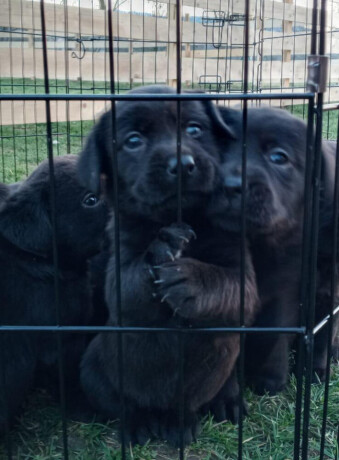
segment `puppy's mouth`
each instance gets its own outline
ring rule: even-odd
[[[274,206],[272,197],[268,195],[264,198],[255,194],[248,193],[246,197],[245,206],[245,212],[246,224],[248,231],[264,233],[271,230],[279,218],[279,214],[276,210]],[[213,200],[212,210],[210,213],[212,219],[220,226],[232,231],[240,231],[242,223],[242,198],[241,194],[235,195],[230,195],[225,191]]]

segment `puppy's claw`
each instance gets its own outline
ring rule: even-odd
[[[155,279],[154,284],[161,284],[165,281],[162,279],[158,279],[160,280],[156,280]]]
[[[189,239],[183,236],[179,236],[179,238],[183,240],[185,243],[189,243]]]
[[[169,296],[168,292],[167,294],[166,294],[162,297],[161,302],[162,304]]]
[[[174,256],[170,251],[166,251],[166,253],[170,258],[172,262],[175,261],[175,257]]]
[[[187,230],[191,233],[192,236],[196,241],[197,237],[197,236],[193,229],[192,229]]]
[[[154,293],[153,291],[152,296],[154,298],[158,297],[157,296],[157,293]]]
[[[152,269],[153,268],[148,268],[148,271],[151,276],[155,281],[156,278],[155,274]]]

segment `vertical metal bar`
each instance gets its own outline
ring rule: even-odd
[[[321,176],[321,155],[323,102],[323,93],[319,93],[317,100],[315,147],[314,180],[314,191],[312,209],[312,228],[311,247],[310,270],[310,300],[308,314],[307,336],[308,340],[306,352],[307,362],[305,384],[304,422],[303,433],[302,460],[307,460],[308,452],[310,409],[311,389],[313,360],[313,348],[314,342],[313,329],[315,313],[316,280],[317,272],[317,258],[318,238],[319,216],[320,174]],[[323,55],[325,51],[325,47],[326,9],[326,0],[321,0],[320,28],[319,41],[319,54]],[[317,5],[317,0],[314,0],[313,11],[312,44],[312,55],[316,48],[316,37]]]
[[[242,185],[241,208],[241,255],[240,278],[240,326],[245,326],[245,289],[246,249],[246,192],[247,170],[247,133],[248,107],[247,100],[243,100],[242,128]],[[243,408],[244,386],[244,363],[245,341],[245,334],[240,334],[240,351],[238,368],[239,388],[239,416],[238,439],[238,459],[242,460],[243,456]],[[244,93],[247,94],[248,90],[249,53],[249,16],[250,0],[245,0],[245,7],[244,51],[243,80],[243,85]]]
[[[194,88],[194,77],[195,59],[195,55],[196,47],[195,42],[196,42],[195,38],[196,32],[196,22],[197,18],[196,13],[196,6],[197,0],[194,0],[193,13],[194,18],[193,27],[193,42],[191,43],[192,59],[192,66],[191,87]]]
[[[317,29],[318,9],[318,0],[313,0],[312,19],[312,24],[311,43],[311,53],[312,55],[316,54],[317,48]]]
[[[313,356],[314,340],[313,329],[315,313],[315,303],[317,267],[318,228],[319,224],[318,220],[319,212],[320,175],[321,167],[321,140],[322,118],[322,111],[323,95],[319,92],[317,103],[317,114],[315,144],[314,185],[314,190],[312,208],[312,226],[309,270],[309,282],[310,296],[308,310],[306,344],[306,365],[305,388],[304,417],[302,456],[302,460],[307,460],[308,456],[309,425],[310,415],[311,386],[312,380]]]
[[[181,156],[181,101],[177,101],[177,153],[178,169],[177,192],[177,219],[180,224],[182,220],[182,179]],[[177,85],[176,89],[178,95],[181,93],[182,86],[181,77],[181,0],[176,0],[176,75]]]
[[[328,89],[328,96],[327,101],[330,102],[331,100],[331,91],[332,87],[331,83],[332,63],[333,40],[333,32],[334,10],[334,0],[332,0],[331,3],[331,9],[330,16],[331,20],[330,29],[330,35],[329,56],[329,68],[328,72],[329,76]],[[327,116],[327,125],[326,136],[328,140],[330,133],[329,129],[330,125],[331,113],[332,112],[328,111]]]
[[[121,291],[120,251],[120,226],[119,211],[118,170],[117,147],[116,112],[116,104],[113,99],[111,102],[112,120],[112,141],[111,176],[113,179],[113,193],[114,217],[115,228],[114,233],[115,261],[116,285],[116,298],[118,310],[118,326],[122,326]],[[118,333],[118,359],[119,381],[120,409],[121,433],[121,450],[122,460],[126,459],[125,436],[125,412],[124,389],[124,380],[123,375],[124,371],[123,354],[123,335]],[[115,94],[115,79],[113,38],[113,25],[112,2],[108,0],[108,22],[109,44],[109,60],[110,82],[110,90],[111,94]]]
[[[32,40],[33,44],[33,58],[34,80],[34,89],[35,95],[37,92],[37,88],[36,67],[36,56],[35,35],[35,18],[33,2],[35,0],[32,0],[32,24],[33,30],[32,28],[33,36]],[[38,134],[37,113],[37,102],[34,102],[34,113],[35,127],[35,131],[36,159],[36,164],[40,163],[39,162],[39,149]]]
[[[13,36],[12,29],[13,31],[12,22],[12,8],[10,0],[8,4],[9,15],[10,37],[10,54],[9,58],[11,82],[11,92],[14,93],[14,79],[13,74],[14,76],[13,65]],[[13,101],[11,103],[11,111],[13,124],[12,127],[12,141],[13,145],[14,177],[16,182],[18,180],[17,169],[17,160],[16,143],[15,136],[16,132],[15,123],[15,112],[14,108],[16,103]]]
[[[80,104],[80,127],[81,145],[81,149],[83,146],[84,139],[83,120],[83,106],[80,101],[79,106]],[[78,7],[78,11],[79,35],[79,39],[82,40],[82,16],[81,5],[81,1],[79,0]],[[79,84],[80,88],[79,89],[81,95],[83,92],[82,63],[82,59],[79,59],[79,75],[80,73]],[[79,44],[81,50],[81,44]]]
[[[179,456],[180,460],[184,460],[184,406],[185,402],[184,393],[184,339],[183,334],[179,332],[178,338],[179,368],[179,425],[180,431],[179,448],[180,446]],[[177,101],[177,161],[178,165],[177,188],[177,219],[178,223],[182,223],[182,175],[181,152],[182,147],[181,140],[181,101]],[[176,81],[176,88],[177,94],[181,93],[182,86],[181,77],[181,0],[176,0]]]
[[[121,92],[120,91],[119,68],[119,64],[120,58],[119,60],[120,54],[120,33],[119,29],[120,23],[120,15],[119,11],[120,5],[116,4],[114,11],[116,12],[117,18],[117,32],[116,30],[117,35],[116,62],[116,79],[117,93]]]
[[[155,0],[155,29],[154,33],[155,37],[154,48],[154,82],[156,85],[157,81],[157,62],[158,42],[158,0]]]
[[[296,33],[294,33],[293,36],[293,53],[292,72],[292,92],[294,93],[295,88],[296,84],[295,79],[295,71],[296,51]],[[297,17],[297,3],[295,3],[294,12],[294,14],[295,18]],[[294,105],[295,101],[293,99],[291,105],[291,111],[293,115],[294,109]],[[296,19],[295,19],[294,24],[294,32],[296,29]]]
[[[69,94],[69,67],[68,36],[68,6],[67,4],[68,0],[64,0],[64,32],[65,36],[64,43],[64,55],[65,77],[65,90],[66,94]],[[70,132],[70,102],[65,100],[66,108],[66,137],[67,153],[71,153]]]
[[[310,99],[308,106],[308,116],[307,135],[306,156],[305,163],[306,165],[304,183],[304,212],[303,231],[302,254],[300,304],[298,321],[300,326],[304,325],[306,321],[306,314],[308,303],[308,282],[309,252],[311,224],[312,181],[313,165],[313,132],[314,110],[314,99]],[[304,355],[304,336],[300,335],[297,340],[296,368],[297,388],[295,410],[294,445],[294,460],[298,460],[300,455],[301,416],[302,410],[303,377]]]
[[[52,137],[51,120],[50,101],[45,100],[46,112],[46,123],[47,143],[50,180],[50,200],[51,212],[52,234],[53,253],[54,273],[54,290],[56,317],[57,325],[61,325],[59,294],[58,253],[57,247],[56,224],[56,207],[55,184],[53,157],[53,148]],[[65,460],[68,460],[67,424],[66,422],[65,407],[64,369],[63,362],[62,337],[60,334],[57,334],[58,365],[60,398],[61,404],[62,425],[63,439],[63,450]],[[48,64],[47,45],[44,4],[44,0],[40,0],[40,10],[43,51],[43,57],[44,79],[45,93],[49,95],[49,83]]]
[[[22,66],[22,75],[23,89],[23,93],[26,93],[25,70],[25,62],[24,58],[25,48],[24,49],[23,18],[24,15],[23,10],[23,4],[22,0],[20,2],[20,15],[21,37],[21,44]],[[24,100],[23,105],[23,122],[24,136],[25,150],[24,148],[25,156],[25,167],[26,177],[28,174],[28,156],[27,139],[27,135],[26,112],[26,103]],[[20,162],[20,157],[19,160]]]
[[[270,75],[269,84],[270,94],[272,91],[272,83],[273,65],[272,66],[273,58],[273,54],[274,34],[274,17],[275,1],[273,0],[272,5],[272,11],[271,16],[272,14],[271,25],[271,50],[270,48],[271,53],[270,58],[271,56],[270,63]],[[265,34],[265,30],[264,29],[263,34]],[[270,100],[270,104],[271,106],[271,102]]]
[[[339,197],[339,123],[338,121],[336,158],[335,177],[335,183],[333,205],[333,223],[332,246],[331,275],[331,297],[328,326],[327,356],[324,399],[323,408],[323,416],[321,434],[320,456],[319,460],[323,460],[325,447],[325,439],[328,409],[329,391],[330,372],[332,349],[331,351],[332,342],[333,320],[333,311],[335,304],[335,294],[337,278],[337,258],[338,246],[337,241],[339,209],[338,211]]]
[[[54,25],[53,34],[54,68],[54,74],[55,82],[53,86],[55,86],[54,90],[55,94],[59,92],[58,76],[57,68],[58,70],[57,61],[57,44],[56,27],[57,23],[56,10],[56,5],[54,0],[53,9],[53,13]],[[57,118],[53,125],[52,129],[52,133],[54,129],[54,132],[59,133],[59,122],[58,118]],[[57,143],[55,148],[54,146],[54,153],[56,148],[56,155],[59,155],[59,143]],[[59,101],[56,101],[56,113],[58,113],[58,111]],[[64,88],[61,89],[64,90]]]
[[[142,0],[142,85],[146,84],[145,83],[145,0]]]
[[[309,21],[308,23],[309,13],[309,0],[307,0],[306,3],[306,19],[305,28],[306,32],[305,39],[305,53],[304,72],[304,88],[305,90],[305,86],[307,71],[307,64],[308,44],[308,36],[307,32]],[[305,105],[303,105],[303,119],[305,116]]]

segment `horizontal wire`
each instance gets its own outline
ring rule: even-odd
[[[188,101],[192,100],[196,101],[211,100],[259,100],[300,99],[310,100],[314,98],[314,93],[308,92],[304,93],[292,93],[274,94],[270,93],[264,94],[260,93],[240,94],[208,94],[204,93],[158,94],[135,94],[131,93],[123,94],[82,94],[78,95],[70,94],[0,94],[0,101],[14,101],[16,100],[25,101],[68,100],[79,101],[83,100],[98,101],[112,100],[121,101],[164,101],[179,100]]]
[[[92,333],[103,332],[132,333],[141,333],[148,332],[152,333],[161,332],[178,332],[178,330],[187,333],[205,332],[214,333],[224,332],[231,333],[277,333],[306,334],[306,327],[269,327],[265,328],[261,327],[195,327],[186,327],[182,326],[178,327],[135,327],[103,326],[24,326],[20,325],[16,326],[12,325],[2,325],[0,328],[0,333],[5,332],[80,332],[78,333],[88,332]]]

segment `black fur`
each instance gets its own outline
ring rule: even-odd
[[[182,158],[190,161],[183,164],[182,201],[184,224],[175,224],[177,207],[177,172],[173,168],[177,151],[176,102],[122,102],[117,104],[117,141],[119,193],[120,245],[122,300],[121,322],[125,326],[171,327],[222,324],[239,325],[240,287],[240,242],[238,236],[212,227],[205,217],[207,206],[213,206],[213,194],[218,185],[219,145],[216,139],[223,145],[234,135],[210,102],[182,102]],[[179,339],[178,334],[160,333],[127,334],[123,335],[124,367],[124,395],[126,407],[126,424],[131,441],[142,443],[153,437],[163,438],[174,444],[179,443]],[[197,411],[216,395],[230,375],[239,351],[238,335],[184,334],[183,339],[184,365],[184,409],[185,425],[184,442],[189,443],[195,438],[197,427]],[[82,383],[93,405],[108,417],[117,418],[120,414],[119,407],[118,340],[116,335],[99,334],[89,346],[82,363]],[[106,177],[107,197],[111,197],[113,181],[108,161],[112,153],[112,125],[111,112],[107,112],[100,120],[90,135],[80,160],[79,172],[86,185],[98,192],[101,180]],[[112,243],[106,282],[106,298],[110,313],[109,324],[119,324],[119,314],[116,299],[116,284],[114,238],[114,217],[108,227]],[[245,293],[247,322],[251,323],[257,301],[255,279],[249,253],[247,256]],[[138,132],[143,140],[137,149],[129,149],[130,136]],[[157,86],[139,90],[136,92],[170,93],[174,90]],[[232,392],[230,404],[224,394],[225,405],[233,415],[237,403]],[[192,126],[200,126],[202,131],[194,134],[188,132]]]
[[[0,267],[1,271],[0,290],[0,325],[57,325],[86,325],[91,317],[90,293],[87,276],[87,259],[99,252],[104,230],[107,213],[106,205],[99,201],[95,206],[89,207],[84,201],[89,192],[78,183],[76,173],[77,157],[69,155],[54,159],[56,191],[56,232],[59,266],[59,296],[60,318],[57,317],[55,300],[51,210],[50,205],[50,179],[48,163],[44,161],[8,198],[0,213]],[[0,337],[2,354],[0,352],[0,431],[17,414],[28,390],[35,384],[40,385],[47,381],[50,375],[56,387],[58,381],[56,336],[50,333],[1,333]],[[71,402],[79,392],[78,379],[78,364],[85,345],[85,336],[77,334],[64,334],[62,339],[67,396]]]
[[[333,243],[334,239],[333,203],[330,201],[321,200],[320,205],[320,213],[317,268],[318,268],[315,320],[316,324],[328,315],[334,309],[339,305],[339,292],[338,271],[339,255],[338,234],[337,237],[337,251],[334,255]],[[314,369],[315,373],[314,380],[324,380],[326,373],[328,342],[328,326],[326,325],[316,336],[314,347]],[[332,355],[339,360],[339,313],[333,318],[332,341]],[[334,263],[335,272],[333,290],[333,298],[334,302],[332,305],[332,263]],[[335,144],[328,146],[335,150]]]
[[[257,279],[261,308],[254,325],[264,327],[291,327],[297,325],[299,304],[303,215],[304,209],[304,182],[306,147],[306,124],[283,110],[266,108],[248,110],[248,120],[247,143],[248,149],[246,195],[246,226]],[[246,370],[250,383],[260,395],[266,391],[272,394],[282,390],[286,383],[288,374],[288,353],[292,337],[288,335],[248,335],[246,347]],[[225,188],[224,195],[220,195],[218,217],[221,228],[240,229],[241,203],[241,180],[242,146],[239,141],[225,145],[223,171]],[[333,188],[333,156],[324,145],[323,154],[323,197],[327,200],[331,195]],[[242,118],[241,112],[220,109],[226,122],[241,130]]]

